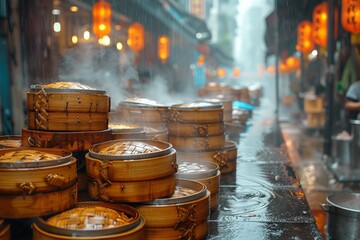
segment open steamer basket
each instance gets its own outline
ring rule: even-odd
[[[130,206],[121,204],[113,204],[97,202],[79,202],[74,208],[54,216],[37,218],[33,225],[33,239],[53,240],[72,239],[85,239],[98,240],[102,239],[123,240],[135,240],[144,239],[144,220],[140,215],[136,209]]]
[[[5,218],[26,218],[57,213],[73,206],[77,200],[77,183],[76,160],[69,151],[57,149],[27,148],[13,148],[11,149],[4,149],[0,150],[0,170],[1,174],[0,189],[0,217]]]
[[[210,198],[210,209],[215,211],[218,207],[219,203],[219,197],[220,175],[219,167],[217,164],[205,161],[201,162],[178,161],[178,170],[176,174],[176,178],[194,180],[203,183],[211,193]]]
[[[108,114],[110,111],[110,98],[105,91],[97,90],[78,83],[66,82],[57,82],[46,85],[33,85],[27,95],[28,121],[28,129],[33,130],[64,131],[96,131],[108,129]]]
[[[138,202],[149,201],[173,194],[175,189],[175,174],[177,170],[176,157],[176,152],[169,143],[153,140],[144,139],[142,140],[127,140],[115,140],[97,144],[90,148],[89,152],[86,156],[86,164],[87,174],[90,180],[88,187],[90,196],[94,199],[100,199],[105,201],[124,202]]]
[[[143,216],[146,222],[145,226],[146,240],[161,240],[190,239],[206,239],[208,232],[208,219],[210,211],[209,206],[209,200],[210,194],[205,185],[197,181],[181,179],[176,179],[176,192],[171,196],[154,200],[154,201],[135,206],[138,210],[141,216]]]
[[[178,161],[187,161],[196,162],[207,161],[212,162],[216,164],[220,167],[221,174],[233,172],[236,168],[237,152],[237,146],[235,142],[231,141],[226,141],[225,146],[221,148],[216,150],[200,151],[177,151],[177,157]]]

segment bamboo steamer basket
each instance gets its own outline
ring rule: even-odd
[[[55,191],[55,190],[67,188],[76,183],[77,179],[76,166],[76,159],[72,157],[71,152],[58,149],[30,148],[11,148],[0,150],[0,171],[1,175],[0,188],[0,194],[8,194],[12,195],[16,194],[23,195],[30,195],[35,193]]]
[[[235,86],[230,89],[232,90],[230,90],[233,101],[241,101],[249,103],[250,101],[250,96],[248,87],[244,86]]]
[[[82,84],[74,82],[57,82],[46,85],[36,84],[37,85],[32,85],[30,90],[27,94],[27,105],[29,111],[38,110],[43,110],[51,112],[66,112],[70,113],[73,112],[78,113],[82,112],[87,113],[91,112],[96,113],[108,113],[110,110],[110,98],[105,91],[97,90]]]
[[[54,214],[63,211],[72,207],[76,204],[77,200],[77,185],[76,183],[68,188],[50,192],[39,193],[35,194],[27,195],[0,195],[0,217],[3,218],[14,219],[27,218],[31,218],[40,216],[44,216]]]
[[[159,128],[160,127],[166,127],[168,121],[169,113],[169,107],[155,101],[149,99],[139,98],[131,98],[133,99],[128,99],[124,101],[120,102],[116,109],[114,117],[119,120],[138,124],[144,126]]]
[[[194,162],[182,161],[178,162],[179,168],[178,166],[178,171],[176,174],[176,178],[194,180],[203,183],[211,193],[210,198],[210,209],[215,211],[218,207],[219,203],[219,198],[220,174],[219,167],[217,164],[205,161],[201,162]]]
[[[126,240],[135,240],[144,239],[145,235],[144,228],[145,222],[136,209],[128,205],[103,203],[97,202],[79,202],[75,208],[57,215],[45,218],[37,218],[33,225],[33,239],[53,240],[74,239],[89,239],[93,240],[97,239]]]
[[[28,128],[32,130],[65,131],[95,131],[107,129],[108,121],[108,114],[110,110],[110,99],[105,91],[97,90],[78,83],[64,82],[59,82],[46,85],[32,85],[30,90],[27,95],[28,107]]]
[[[70,151],[87,151],[94,144],[111,140],[111,129],[102,130],[98,131],[69,132],[49,131],[45,131],[31,130],[26,127],[22,129],[22,145],[25,147],[53,148],[57,148],[64,149]]]
[[[209,205],[210,192],[206,188],[204,184],[192,180],[178,179],[176,181],[177,190],[173,196],[166,198],[157,199],[151,202],[141,204],[136,206],[141,216],[145,217],[146,225],[145,223],[146,239],[162,239],[166,240],[179,239],[206,239],[208,232],[208,224],[207,220],[210,212]],[[182,195],[182,189],[186,189],[191,191],[186,194]]]
[[[231,121],[232,117],[232,108],[233,110],[232,104],[232,100],[224,97],[223,95],[219,95],[215,97],[217,98],[204,98],[199,101],[212,103],[216,104],[220,104],[223,106],[224,112],[224,121]]]
[[[163,127],[164,128],[156,128],[148,127],[144,127],[145,131],[145,139],[149,139],[161,141],[166,142],[168,142],[168,137],[169,133],[168,129]]]
[[[145,158],[133,160],[104,160],[98,159],[91,157],[91,153],[86,155],[86,164],[87,174],[90,178],[99,179],[106,181],[138,181],[149,180],[168,176],[176,173],[177,169],[176,156],[176,151],[172,149],[171,153],[166,155],[157,157],[149,158]]]
[[[216,164],[220,167],[221,174],[233,172],[236,168],[237,154],[237,147],[235,142],[227,140],[224,146],[220,149],[208,151],[177,151],[177,161],[189,161],[193,162],[206,161],[212,162]]]
[[[200,90],[199,92],[199,96],[202,97],[214,97],[220,95],[218,94],[224,95],[228,95],[230,92],[230,87],[224,83],[210,82],[206,84],[205,88]]]
[[[105,201],[126,202],[134,202],[149,201],[169,195],[173,193],[175,189],[175,179],[174,175],[177,170],[176,157],[176,152],[169,143],[155,140],[142,139],[144,140],[114,140],[94,145],[89,149],[89,153],[86,157],[87,175],[91,179],[88,187],[90,195],[93,199],[101,199]]]
[[[193,123],[219,123],[223,122],[223,108],[221,104],[217,104],[202,102],[196,102],[198,103],[177,104],[170,106],[170,111],[169,120],[170,122]]]
[[[21,142],[22,138],[21,135],[6,135],[4,136],[0,136],[0,149],[5,148],[17,148],[21,147]]]
[[[166,177],[149,180],[141,181],[133,181],[111,182],[105,182],[98,179],[93,179],[89,178],[88,189],[89,195],[91,199],[104,201],[107,202],[142,202],[151,201],[157,198],[159,198],[173,194],[175,189],[175,175],[171,175]]]
[[[35,111],[28,111],[28,128],[32,130],[57,131],[95,131],[106,130],[108,127],[108,113],[94,113],[90,112],[86,113],[81,112],[79,113],[55,112],[48,112],[43,114],[44,116]]]
[[[145,137],[146,131],[145,133],[144,127],[141,126],[136,124],[126,123],[118,123],[112,122],[114,123],[110,123],[108,127],[111,129],[112,133],[112,140],[121,139],[144,139]]]
[[[10,225],[7,223],[3,221],[5,220],[1,219],[0,220],[0,240],[9,240],[11,239],[10,232]]]
[[[211,136],[220,135],[224,134],[224,126],[223,122],[215,123],[205,123],[201,124],[195,123],[189,123],[173,122],[169,122],[168,127],[169,130],[169,134],[173,136],[192,137],[204,137]]]
[[[186,151],[191,150],[189,151],[200,150],[212,150],[219,149],[223,147],[225,142],[225,136],[226,135],[222,134],[221,135],[202,137],[187,137],[169,136],[169,141],[174,147],[176,149],[180,151]]]

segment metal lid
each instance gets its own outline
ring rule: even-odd
[[[360,193],[349,193],[342,192],[338,193],[334,193],[327,196],[327,200],[330,205],[341,209],[353,212],[360,213]]]
[[[122,140],[117,140],[109,141],[97,144],[90,147],[89,152],[90,157],[96,158],[102,160],[132,160],[139,159],[150,158],[167,155],[171,153],[172,149],[172,145],[169,143],[156,140],[140,139],[142,140],[128,140],[124,139]]]
[[[43,167],[57,165],[65,163],[70,161],[72,157],[72,152],[60,149],[38,148],[10,148],[6,149],[0,149],[0,168],[26,168]]]
[[[40,84],[31,85],[30,92],[37,92],[41,90],[44,90],[45,92],[64,93],[74,93],[72,92],[79,93],[86,93],[101,94],[105,94],[106,92],[102,90],[98,90],[77,82],[54,82],[56,83],[51,83],[46,85]]]
[[[136,227],[143,221],[138,211],[134,208],[130,206],[121,204],[114,204],[99,202],[79,202],[75,208],[47,218],[36,218],[35,223],[40,228],[50,233],[74,237],[106,236],[107,235],[116,234],[128,231]]]
[[[191,179],[201,179],[216,176],[219,167],[217,164],[205,161],[199,162],[178,161],[178,170],[176,174],[176,178]]]
[[[215,103],[203,102],[194,102],[196,103],[191,103],[177,104],[170,106],[170,109],[185,110],[203,109],[213,109],[222,108],[222,104]]]
[[[143,203],[146,205],[165,205],[183,203],[193,201],[199,199],[203,197],[207,194],[207,187],[203,184],[199,182],[191,180],[181,179],[176,179],[175,193],[171,196],[167,198],[154,199],[156,200],[153,200],[155,201]]]

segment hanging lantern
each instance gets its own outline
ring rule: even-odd
[[[342,0],[342,11],[341,15],[342,19],[342,25],[345,30],[352,33],[359,33],[360,31],[360,0]]]
[[[240,72],[241,72],[239,67],[235,67],[233,70],[233,77],[239,77],[240,76]]]
[[[217,73],[220,78],[224,78],[226,75],[226,70],[222,68],[218,67],[217,69]]]
[[[132,24],[131,24],[128,29],[128,38],[127,43],[128,45],[133,51],[138,52],[142,50],[144,46],[144,29],[142,25],[140,23],[136,22]]]
[[[170,53],[170,47],[169,49],[170,43],[169,37],[168,37],[165,35],[160,35],[158,39],[158,56],[159,58],[162,62],[166,62],[169,57]]]
[[[198,58],[197,63],[198,67],[202,67],[204,64],[206,59],[204,55],[200,55]]]
[[[303,21],[301,22],[300,22],[297,28],[297,41],[296,50],[301,52],[304,54],[308,54],[314,49],[314,45],[312,39],[312,23],[309,21]]]
[[[320,46],[326,46],[327,42],[327,25],[328,9],[328,5],[326,2],[322,2],[324,3],[319,4],[314,8],[313,13],[313,28],[312,35],[314,43]]]
[[[110,34],[111,30],[111,16],[112,12],[110,3],[104,0],[98,0],[93,6],[92,12],[93,14],[93,31],[95,35],[96,36],[100,38]]]
[[[292,72],[298,70],[300,67],[301,63],[299,58],[294,56],[290,56],[292,57],[288,57],[285,62],[287,71],[290,72]]]

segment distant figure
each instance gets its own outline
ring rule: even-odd
[[[347,112],[347,115],[348,125],[347,129],[350,133],[350,126],[349,121],[351,120],[360,119],[359,117],[360,107],[360,80],[357,81],[351,84],[346,93],[345,98],[345,103],[344,107]]]

